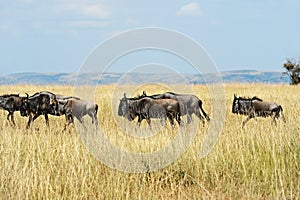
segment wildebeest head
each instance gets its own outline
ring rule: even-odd
[[[235,93],[234,95],[234,98],[232,106],[232,113],[239,114],[247,114],[248,110],[249,111],[251,104],[251,99],[245,99],[240,97],[236,97]]]
[[[263,100],[255,96],[251,98],[236,97],[235,93],[234,95],[234,98],[232,106],[232,113],[246,115],[248,114],[251,108],[252,102],[253,101],[255,100],[263,102],[261,101]]]
[[[28,111],[29,105],[29,96],[26,92],[25,95],[26,93],[26,97],[21,99],[20,110],[21,117],[22,116],[28,116],[27,109]]]
[[[118,115],[121,116],[125,116],[128,112],[129,107],[128,102],[128,100],[126,96],[126,93],[124,93],[124,97],[121,99],[120,100],[118,111]]]
[[[130,121],[135,120],[133,119],[137,116],[132,112],[130,111],[129,106],[129,101],[128,103],[129,99],[126,97],[126,93],[124,93],[124,97],[121,99],[120,100],[118,111],[118,115],[121,116],[125,117]]]
[[[232,113],[236,113],[237,115],[239,108],[239,101],[237,97],[236,98],[236,94],[234,94],[234,98],[232,106]]]
[[[59,104],[56,98],[54,99],[50,99],[50,114],[57,115],[59,115],[59,108],[58,110],[59,105],[57,104]]]

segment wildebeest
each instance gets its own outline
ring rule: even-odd
[[[250,98],[237,97],[234,94],[234,98],[232,108],[232,112],[236,114],[248,115],[248,117],[243,122],[242,128],[243,127],[244,127],[247,122],[252,118],[256,117],[264,117],[273,116],[273,122],[276,123],[276,117],[277,119],[281,116],[284,122],[285,122],[285,118],[283,112],[282,106],[277,104],[278,103],[270,102],[264,102],[260,99],[256,97]]]
[[[89,115],[92,119],[92,124],[98,125],[97,113],[98,111],[98,105],[93,102],[89,101],[82,100],[78,98],[64,98],[66,99],[62,99],[58,100],[58,113],[61,114],[65,114],[66,118],[66,124],[65,128],[72,123],[74,123],[74,117],[78,119],[80,123],[84,124],[83,123],[83,119],[82,119],[85,115]]]
[[[29,120],[27,125],[27,129],[29,127],[31,122],[41,115],[45,115],[46,124],[49,125],[48,114],[52,115],[57,116],[65,115],[66,119],[66,123],[65,127],[70,124],[75,122],[73,117],[76,117],[82,124],[82,117],[88,114],[92,119],[92,123],[97,124],[98,123],[97,118],[98,105],[87,101],[82,100],[78,97],[68,96],[56,94],[46,91],[41,91],[43,92],[38,92],[24,100],[21,107],[21,116],[29,116]],[[32,114],[34,115],[32,118]]]
[[[50,94],[44,93],[35,93],[34,95],[30,96],[26,93],[27,97],[23,99],[21,103],[20,112],[22,116],[28,116],[29,118],[27,125],[27,128],[29,128],[31,123],[41,115],[44,115],[46,123],[49,126],[48,114],[56,115],[57,109],[57,103],[55,95],[51,93]],[[34,115],[33,117],[31,116]]]
[[[55,97],[57,103],[55,108],[56,112],[53,114],[54,113],[50,113],[51,115],[60,116],[65,115],[66,123],[64,130],[66,129],[66,126],[72,123],[74,123],[74,120],[72,114],[69,113],[69,114],[66,113],[66,109],[63,107],[66,105],[67,101],[73,99],[80,100],[80,98],[72,96],[68,96],[64,95],[56,94],[51,93],[51,92],[44,91],[39,93],[44,94],[49,94],[53,99],[54,97],[53,95],[55,95]]]
[[[10,121],[15,126],[14,116],[14,112],[20,110],[22,100],[26,98],[27,97],[20,97],[19,94],[8,94],[0,96],[0,107],[9,112],[7,116],[7,120]]]
[[[202,107],[202,102],[197,96],[188,94],[178,94],[171,92],[166,92],[162,94],[157,94],[149,96],[147,96],[146,92],[144,90],[143,93],[141,96],[144,97],[146,96],[151,98],[158,99],[173,99],[179,101],[181,110],[180,111],[181,116],[187,115],[187,123],[190,123],[192,119],[192,114],[194,114],[201,120],[204,125],[205,123],[205,121],[199,110],[199,108],[207,121],[210,121],[210,119]]]
[[[150,127],[151,125],[151,118],[158,118],[165,121],[167,117],[173,126],[174,124],[174,117],[180,126],[181,125],[180,110],[180,106],[178,100],[168,99],[155,99],[147,97],[135,98],[127,98],[125,93],[124,96],[120,101],[118,111],[118,115],[126,118],[131,121],[138,115],[138,121],[137,123],[139,127],[142,120],[145,119]]]
[[[61,110],[57,110],[59,109],[59,101],[65,101],[65,102],[70,99],[75,99],[79,100],[80,99],[76,97],[57,94],[47,91],[40,91],[42,92],[38,92],[31,96],[26,99],[28,100],[23,101],[22,111],[21,115],[30,117],[29,118],[29,122],[28,120],[27,129],[29,127],[31,122],[32,122],[41,115],[45,115],[46,124],[49,125],[48,114],[56,116],[60,116],[63,115],[61,106],[60,105]],[[69,121],[73,122],[73,119],[71,115],[66,116],[66,120],[68,124]],[[34,115],[33,117],[31,116]]]

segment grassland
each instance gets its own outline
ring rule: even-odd
[[[202,127],[198,119],[197,134],[188,150],[177,160],[166,168],[146,174],[142,173],[125,173],[106,166],[92,156],[83,144],[75,128],[71,127],[65,132],[61,131],[65,122],[64,117],[56,117],[50,116],[50,127],[46,127],[43,117],[38,118],[31,129],[25,129],[27,118],[20,117],[19,113],[15,113],[17,127],[12,127],[6,120],[7,112],[0,109],[0,199],[207,199],[300,199],[300,191],[300,87],[287,85],[239,84],[226,84],[225,88],[226,94],[226,118],[222,133],[212,152],[207,157],[200,159],[199,154],[208,126]],[[106,130],[108,138],[115,144],[132,151],[154,151],[162,147],[176,135],[176,131],[168,126],[152,139],[140,141],[122,134],[118,128],[111,109],[111,98],[115,85],[97,86],[96,101],[100,105],[98,114],[99,126]],[[259,118],[248,122],[243,130],[241,124],[245,117],[231,114],[231,106],[234,93],[243,96],[255,95],[266,101],[273,101],[282,105],[287,122],[280,121],[275,125],[271,123],[271,118]],[[63,94],[72,94],[72,86],[47,86],[17,85],[15,86],[0,86],[0,94],[9,93],[32,94],[37,91],[45,90]],[[202,85],[194,85],[193,89],[196,95],[202,99],[204,108],[209,114],[212,110],[210,96],[207,88]],[[159,88],[149,86],[147,90],[149,94],[161,92]]]

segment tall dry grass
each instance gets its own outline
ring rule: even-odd
[[[25,129],[27,118],[20,117],[19,113],[15,114],[17,127],[12,127],[6,120],[7,112],[0,110],[0,198],[6,199],[172,199],[300,199],[300,123],[299,86],[281,85],[247,84],[226,84],[226,120],[220,138],[212,151],[207,157],[200,159],[199,154],[205,133],[209,125],[203,127],[198,119],[197,134],[188,150],[177,160],[169,166],[158,171],[146,174],[123,173],[111,168],[107,167],[91,155],[82,143],[81,139],[74,127],[70,127],[66,132],[62,131],[65,119],[61,117],[50,116],[50,127],[46,127],[43,117],[38,118],[31,129]],[[161,148],[175,137],[176,133],[169,125],[162,129],[161,133],[146,141],[141,141],[125,135],[119,130],[111,109],[111,98],[115,85],[97,86],[96,101],[99,105],[99,126],[106,130],[107,136],[111,142],[130,151],[145,152],[154,151]],[[286,124],[280,121],[275,126],[270,118],[258,118],[247,123],[243,130],[241,124],[245,117],[232,114],[231,109],[232,100],[235,93],[241,96],[249,96],[256,95],[266,101],[275,101],[282,105],[287,120]],[[27,93],[32,94],[37,91],[48,90],[55,93],[72,94],[72,86],[47,86],[19,85],[17,86],[0,86],[0,93]],[[212,110],[210,97],[207,87],[200,85],[194,85],[193,90],[203,101],[204,108],[209,114]],[[155,86],[149,86],[147,90],[149,94],[160,92]],[[143,124],[144,130],[147,124]]]

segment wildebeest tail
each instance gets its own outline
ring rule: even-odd
[[[281,116],[284,122],[286,122],[286,120],[283,113],[283,109],[281,105],[279,105],[279,111],[281,114]]]
[[[203,110],[202,105],[202,101],[200,100],[198,101],[199,107],[200,109],[207,121],[210,121],[210,119],[207,113]]]
[[[99,105],[95,104],[95,114],[97,114],[98,110],[98,106]]]

